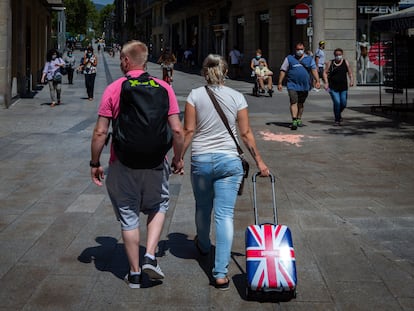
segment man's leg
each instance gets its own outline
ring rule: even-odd
[[[147,225],[147,250],[143,260],[142,268],[145,273],[152,279],[160,279],[164,278],[164,274],[161,269],[157,262],[155,255],[156,250],[160,237],[162,231],[165,218],[165,212],[157,212],[148,216]]]
[[[302,116],[304,109],[304,103],[298,103],[297,106],[297,119],[301,119],[302,117]]]
[[[156,251],[163,227],[165,219],[165,213],[161,212],[156,213],[148,216],[147,225],[147,248],[146,252],[154,256]]]
[[[292,90],[288,90],[288,92],[290,103],[290,110],[292,119],[291,130],[297,130],[297,124],[298,106],[298,95],[296,91]]]
[[[125,248],[130,266],[130,271],[134,272],[138,272],[140,271],[139,264],[139,228],[134,229],[126,231],[122,229],[122,237],[124,242]]]
[[[303,126],[302,121],[302,117],[304,110],[304,103],[308,95],[308,92],[306,91],[300,91],[302,92],[298,92],[298,105],[297,120],[297,124],[300,128],[301,127]]]
[[[147,189],[143,197],[142,206],[149,208],[146,213],[148,214],[147,223],[147,249],[142,262],[142,270],[148,275],[150,279],[160,279],[164,278],[164,274],[159,266],[155,255],[165,220],[165,214],[168,209],[169,189],[168,178],[169,180],[170,168],[168,162],[164,161],[157,169],[147,170],[144,176]]]
[[[125,168],[117,161],[109,165],[106,181],[107,190],[113,206],[115,214],[121,225],[121,233],[130,268],[130,270],[124,279],[128,284],[130,288],[140,288],[141,280],[141,276],[139,264],[139,243],[140,239],[139,226],[139,209],[135,206],[130,204],[131,201],[125,200],[125,189],[131,189],[130,178],[125,178],[126,172]]]
[[[290,105],[290,109],[292,120],[296,119],[298,114],[298,104],[296,103],[291,103]]]

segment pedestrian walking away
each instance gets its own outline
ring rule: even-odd
[[[166,82],[149,76],[145,71],[148,54],[148,47],[140,41],[130,41],[124,45],[120,54],[120,67],[125,75],[107,86],[103,94],[98,111],[98,118],[93,133],[91,144],[91,178],[96,185],[103,186],[104,170],[100,162],[100,156],[104,147],[111,122],[113,133],[106,186],[117,218],[120,222],[123,241],[130,267],[125,279],[130,288],[140,288],[142,278],[139,251],[140,243],[139,216],[141,212],[147,216],[147,232],[146,251],[142,264],[142,270],[152,279],[163,279],[164,275],[156,259],[156,249],[161,235],[169,200],[169,186],[168,182],[172,167],[174,173],[181,172],[184,164],[181,155],[183,151],[184,136],[179,116],[179,106],[173,90]],[[174,153],[171,166],[164,155],[172,145]],[[148,116],[155,116],[148,125],[143,122],[143,112]],[[154,129],[159,129],[159,139],[155,139],[151,136]],[[149,136],[150,142],[146,141],[145,136]],[[136,162],[130,163],[130,158]],[[122,141],[121,136],[127,140]],[[130,121],[136,123],[124,123]],[[149,134],[144,131],[149,130]]]
[[[333,106],[335,121],[335,125],[341,125],[342,119],[342,113],[345,108],[347,104],[348,88],[348,77],[349,79],[349,85],[351,88],[354,84],[354,80],[353,77],[352,70],[348,61],[343,58],[343,51],[340,47],[334,50],[334,59],[328,62],[324,74],[325,88],[329,93],[331,97],[333,102]]]
[[[68,77],[68,82],[69,84],[73,84],[73,77],[76,64],[76,60],[73,54],[72,50],[68,50],[64,58],[65,63],[67,71]]]
[[[43,69],[43,73],[41,79],[41,83],[46,83],[47,81],[49,87],[51,100],[51,107],[55,107],[57,105],[61,104],[61,92],[62,76],[60,69],[65,67],[65,63],[62,58],[59,57],[59,52],[55,49],[50,49],[47,54],[47,60],[45,64]]]
[[[320,87],[320,81],[315,62],[313,58],[305,54],[304,44],[300,42],[295,45],[295,55],[288,55],[284,60],[281,66],[280,71],[278,85],[278,90],[282,92],[284,78],[287,76],[287,88],[290,101],[290,109],[292,120],[291,130],[297,130],[297,128],[303,126],[302,119],[305,101],[312,86],[311,73],[316,82],[315,86],[319,89]]]
[[[222,290],[229,289],[228,269],[233,239],[233,221],[234,209],[239,188],[243,178],[243,170],[241,158],[235,143],[238,133],[255,161],[258,169],[262,176],[268,176],[269,170],[259,154],[253,133],[250,127],[246,100],[241,93],[224,85],[224,83],[228,68],[227,62],[219,55],[209,54],[203,62],[202,74],[207,82],[207,86],[193,89],[188,96],[185,108],[184,127],[185,139],[183,157],[191,142],[191,179],[196,206],[195,210],[196,236],[194,242],[201,256],[205,256],[210,252],[211,246],[210,234],[211,216],[213,211],[215,221],[216,247],[214,265],[212,272],[215,287]],[[228,130],[213,103],[213,97],[217,101],[229,125]],[[234,135],[233,139],[229,131]]]
[[[85,78],[85,85],[87,92],[88,99],[91,101],[94,97],[94,87],[97,70],[97,66],[98,62],[97,56],[93,53],[93,48],[89,46],[85,52],[83,59],[83,71]]]

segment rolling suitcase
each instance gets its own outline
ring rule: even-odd
[[[296,271],[295,254],[292,241],[291,231],[287,226],[278,224],[276,205],[275,188],[275,177],[271,173],[270,177],[272,192],[272,201],[273,207],[274,223],[267,223],[259,224],[257,208],[257,202],[256,179],[261,173],[257,173],[252,176],[253,192],[253,204],[255,220],[255,224],[247,227],[245,236],[246,250],[247,298],[251,298],[258,295],[264,295],[278,297],[277,299],[289,300],[296,297],[296,286],[297,282]]]

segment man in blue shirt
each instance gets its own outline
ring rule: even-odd
[[[304,103],[312,86],[312,80],[310,75],[311,73],[316,82],[315,87],[319,89],[320,87],[320,81],[317,69],[316,64],[313,58],[305,54],[304,44],[300,42],[296,44],[294,55],[288,55],[284,60],[280,69],[278,88],[279,91],[282,91],[282,84],[285,77],[287,74],[287,88],[290,100],[290,109],[292,120],[291,130],[295,130],[303,125],[301,120],[304,108]]]

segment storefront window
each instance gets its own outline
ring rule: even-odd
[[[356,52],[357,62],[357,83],[360,85],[369,85],[383,83],[384,79],[383,68],[390,59],[386,56],[390,54],[386,51],[390,48],[389,42],[390,38],[382,37],[380,42],[378,34],[370,32],[370,24],[371,18],[381,15],[393,13],[399,10],[399,1],[358,1],[357,14],[357,33]]]

